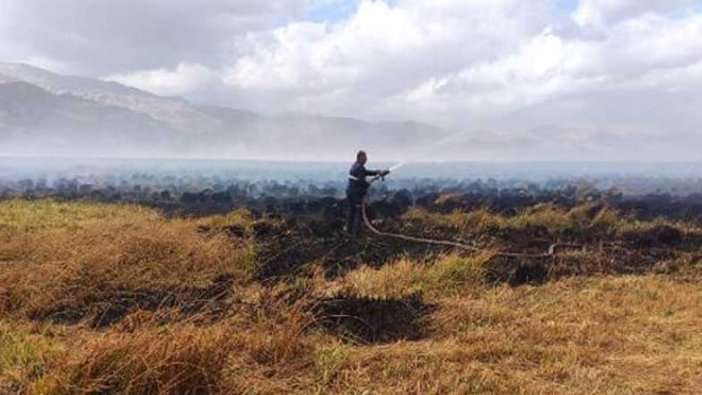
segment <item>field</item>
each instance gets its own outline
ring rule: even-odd
[[[397,233],[460,241],[473,247],[472,251],[387,239],[367,234],[356,240],[340,236],[338,223],[311,214],[297,217],[255,215],[245,209],[199,218],[164,217],[159,211],[132,205],[12,199],[0,202],[0,393],[16,394],[282,394],[462,394],[467,393],[694,394],[702,387],[702,224],[661,218],[649,220],[636,219],[604,204],[589,202],[574,207],[540,204],[501,214],[485,209],[439,212],[415,207],[394,216],[376,218],[376,226]]]

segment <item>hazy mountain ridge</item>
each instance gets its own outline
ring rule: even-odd
[[[0,82],[22,81],[42,88],[57,95],[68,94],[109,106],[123,107],[132,111],[145,114],[155,119],[166,123],[177,129],[184,131],[200,129],[204,123],[212,121],[185,102],[180,100],[163,98],[149,93],[114,82],[100,80],[82,77],[64,76],[34,67],[21,64],[5,63],[0,63]]]
[[[194,105],[182,99],[161,97],[116,83],[81,77],[67,77],[22,64],[0,63],[0,154],[8,155],[161,156],[235,157],[275,159],[337,159],[361,146],[374,147],[377,154],[390,157],[395,150],[428,143],[448,132],[432,126],[414,122],[394,122],[374,123],[350,118],[295,114],[267,117],[248,111],[216,106]]]
[[[74,149],[77,147],[90,146],[109,148],[120,151],[132,151],[140,155],[147,155],[155,153],[165,137],[172,137],[171,132],[167,126],[143,114],[137,113],[120,107],[104,105],[69,94],[56,95],[36,86],[23,82],[0,83],[0,141],[3,153],[7,154],[30,155],[45,152],[53,154],[69,154],[74,153],[97,154]],[[136,144],[137,139],[143,143]]]

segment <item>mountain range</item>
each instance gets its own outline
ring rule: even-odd
[[[181,98],[163,97],[117,83],[90,78],[61,75],[23,64],[0,62],[0,155],[15,156],[143,157],[190,157],[223,159],[348,160],[358,148],[366,147],[376,155],[391,158],[399,152],[406,153],[445,137],[449,132],[440,128],[416,122],[389,122],[375,123],[351,118],[296,114],[267,116],[244,110],[195,104]]]

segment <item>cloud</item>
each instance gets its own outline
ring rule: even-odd
[[[478,127],[491,127],[493,120],[527,108],[609,91],[645,89],[653,96],[651,75],[667,70],[672,71],[691,66],[702,60],[702,42],[697,39],[702,31],[702,14],[691,12],[669,15],[671,11],[686,9],[690,1],[582,1],[574,15],[598,13],[608,25],[606,31],[596,34],[563,18],[552,2],[490,1],[432,1],[407,0],[390,3],[382,1],[363,1],[349,19],[336,23],[293,22],[279,28],[248,35],[238,43],[243,55],[225,72],[224,81],[237,92],[260,99],[266,105],[287,110],[352,115],[376,119],[409,117],[457,128],[472,124]],[[606,99],[601,103],[588,102],[591,108],[582,108],[584,118],[608,104]],[[654,89],[667,89],[663,84]]]
[[[655,81],[650,77],[656,73],[671,72],[695,65],[702,61],[702,42],[696,38],[702,36],[702,15],[694,15],[680,20],[672,20],[656,16],[645,16],[624,21],[610,29],[610,34],[600,39],[591,39],[587,37],[559,35],[549,29],[523,43],[515,53],[489,61],[468,66],[456,72],[430,78],[408,91],[406,98],[409,105],[426,106],[431,113],[444,108],[443,118],[457,113],[462,109],[467,110],[475,116],[502,114],[561,98],[565,100],[572,96],[589,95],[595,92],[654,88]],[[667,89],[666,82],[662,81],[656,88]],[[689,77],[695,73],[688,70],[685,74]],[[636,100],[628,104],[636,107]],[[601,105],[608,106],[606,98]],[[592,102],[593,110],[599,105]]]
[[[540,31],[553,9],[548,1],[523,2],[503,0],[493,1],[456,1],[442,0],[437,2],[408,1],[392,4],[382,1],[362,1],[355,13],[346,20],[332,24],[325,23],[295,22],[271,31],[249,35],[238,44],[244,53],[227,72],[225,81],[234,87],[256,95],[267,95],[273,92],[285,97],[290,110],[315,108],[322,112],[360,111],[367,116],[382,116],[384,102],[424,81],[458,71],[467,65],[475,64],[486,58],[507,56],[517,50],[528,36]]]
[[[581,26],[589,26],[602,28],[619,21],[625,19],[638,16],[645,13],[667,13],[673,11],[679,11],[687,7],[691,7],[695,4],[695,0],[580,0],[579,4],[576,10],[573,14],[573,19]]]
[[[113,75],[105,79],[127,85],[137,87],[150,92],[165,96],[177,96],[192,93],[196,90],[220,80],[219,74],[215,71],[202,65],[186,63],[181,63],[174,69],[168,69],[164,68],[145,71],[139,71]]]
[[[22,48],[21,53],[30,52],[60,62],[70,62],[78,74],[103,75],[139,70],[175,67],[181,63],[225,64],[233,55],[231,42],[234,37],[265,28],[302,14],[307,2],[303,0],[100,0],[93,1],[73,0],[6,0],[2,9],[3,45]]]

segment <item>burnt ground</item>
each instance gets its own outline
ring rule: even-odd
[[[316,325],[346,341],[358,343],[381,343],[399,340],[416,340],[426,336],[427,318],[435,308],[419,295],[390,299],[361,298],[353,295],[337,295],[326,298],[314,298],[295,288],[296,280],[311,275],[313,268],[322,268],[326,277],[332,279],[363,265],[378,267],[403,257],[428,265],[438,256],[448,253],[471,254],[451,248],[376,236],[367,230],[358,238],[347,237],[343,232],[344,203],[331,199],[317,204],[312,212],[259,214],[252,229],[257,248],[254,280],[267,284],[290,283],[289,304],[305,298]],[[496,229],[466,236],[470,240],[457,240],[475,247],[528,255],[496,255],[485,264],[484,279],[487,284],[508,284],[512,286],[541,283],[567,276],[611,274],[641,274],[656,270],[676,270],[671,263],[685,254],[699,261],[698,248],[702,241],[671,225],[659,225],[644,230],[625,233],[614,237],[603,229],[568,229],[554,233],[545,228],[529,227],[522,229]],[[188,319],[197,322],[212,322],[231,314],[257,308],[247,305],[238,297],[233,279],[224,275],[212,279],[211,284],[203,287],[161,287],[138,289],[114,289],[32,313],[32,319],[67,324],[85,323],[94,328],[106,328],[121,322],[126,316],[137,310],[157,312],[159,322]],[[419,223],[407,223],[399,219],[408,205],[384,201],[370,207],[370,214],[377,226],[387,231],[446,240],[456,240],[455,230]],[[250,236],[245,229],[233,226],[215,229],[202,227],[201,232],[225,232],[235,242]],[[545,254],[554,244],[558,246],[552,255]],[[594,217],[599,211],[594,209],[588,215]]]
[[[228,303],[233,297],[232,289],[233,278],[227,274],[214,278],[211,284],[205,287],[171,287],[128,289],[121,288],[103,291],[100,295],[91,295],[70,303],[60,304],[45,311],[36,311],[31,314],[33,319],[42,320],[48,320],[54,323],[75,324],[87,320],[90,326],[94,328],[101,328],[110,326],[118,322],[131,312],[138,310],[154,312],[162,309],[166,310],[171,309],[175,311],[177,319],[183,319],[203,313],[209,317],[215,317],[224,313],[228,307]]]
[[[474,237],[473,245],[511,253],[525,253],[530,255],[496,255],[486,263],[484,273],[485,283],[510,285],[537,284],[569,276],[615,274],[642,274],[656,270],[676,270],[669,264],[684,254],[695,254],[702,241],[671,225],[659,225],[639,231],[631,231],[614,237],[607,230],[594,228],[575,230],[569,229],[554,233],[545,228],[532,227],[516,230],[493,230]],[[408,257],[417,262],[430,265],[435,257],[449,252],[467,254],[449,247],[432,245],[377,236],[366,230],[360,238],[351,238],[344,235],[340,218],[309,215],[291,216],[275,216],[271,219],[260,219],[254,226],[256,242],[260,247],[257,260],[256,278],[260,281],[284,281],[307,275],[307,269],[310,264],[323,268],[328,278],[333,278],[362,265],[379,267],[401,257]],[[356,297],[351,295],[337,295],[330,298],[316,300],[314,311],[320,325],[346,341],[365,343],[379,343],[397,340],[414,340],[426,336],[425,318],[434,309],[418,295],[386,300]],[[438,228],[419,224],[409,225],[399,220],[398,211],[384,212],[383,207],[373,206],[370,211],[377,225],[385,230],[446,240],[455,240],[456,230]],[[602,206],[588,214],[593,218],[599,214]],[[554,250],[552,255],[544,255],[550,248]],[[234,231],[233,237],[242,232]]]
[[[468,240],[456,240],[456,230],[419,223],[407,223],[398,219],[402,210],[387,209],[387,202],[384,206],[374,205],[369,211],[376,225],[386,231],[414,236],[457,241],[482,249],[504,252],[509,255],[496,255],[486,263],[485,280],[489,283],[508,283],[515,286],[527,283],[539,283],[553,279],[576,275],[615,274],[641,274],[654,269],[658,270],[685,254],[695,254],[702,241],[699,236],[690,235],[671,225],[659,225],[615,235],[603,228],[569,229],[554,232],[544,227],[531,226],[520,229],[490,229],[465,236]],[[342,233],[343,220],[338,216],[311,215],[287,216],[276,215],[271,219],[260,219],[254,226],[256,242],[259,247],[255,277],[260,281],[276,281],[303,275],[310,264],[322,267],[327,278],[333,278],[362,265],[378,267],[403,256],[429,265],[436,256],[450,252],[465,254],[469,252],[446,247],[377,236],[366,230],[361,237],[351,238]],[[596,205],[588,215],[594,218],[605,207]]]
[[[419,340],[427,335],[426,324],[426,318],[435,310],[435,306],[426,303],[418,293],[401,298],[389,299],[378,299],[348,295],[341,295],[331,298],[318,299],[313,308],[314,313],[318,318],[317,322],[323,327],[346,341],[361,343],[383,343],[401,340]]]
[[[201,287],[122,289],[107,291],[98,296],[87,297],[70,303],[59,304],[46,310],[33,312],[29,318],[39,321],[49,321],[55,324],[76,325],[82,322],[95,329],[104,329],[120,323],[130,314],[137,311],[155,312],[155,323],[162,324],[187,319],[196,324],[208,324],[233,314],[241,314],[256,317],[261,306],[242,301],[237,295],[231,276],[218,276],[209,286]],[[306,310],[312,315],[314,324],[311,328],[321,328],[338,337],[343,341],[359,344],[384,343],[400,340],[419,340],[427,335],[427,318],[435,309],[434,305],[426,303],[421,295],[415,294],[404,297],[384,299],[367,298],[350,295],[337,295],[333,297],[311,298],[298,290],[292,289],[277,298],[290,306],[305,297]]]
[[[257,244],[259,248],[255,278],[262,281],[269,280],[284,279],[289,276],[301,275],[309,264],[319,265],[324,269],[326,278],[332,279],[363,264],[378,267],[393,259],[406,256],[418,261],[426,261],[436,254],[450,251],[445,247],[439,248],[423,244],[375,237],[366,232],[358,238],[346,236],[341,229],[325,229],[324,226],[317,227],[318,219],[298,219],[292,221],[254,226]]]

